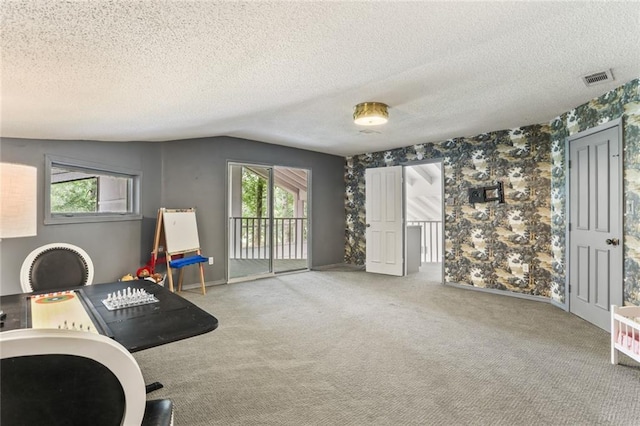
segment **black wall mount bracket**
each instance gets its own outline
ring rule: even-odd
[[[482,203],[494,201],[498,201],[498,203],[505,203],[504,198],[503,183],[499,181],[496,185],[479,187],[469,188],[469,202],[473,204],[478,203]]]

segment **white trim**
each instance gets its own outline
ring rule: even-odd
[[[565,140],[565,176],[565,235],[565,251],[564,255],[565,279],[565,294],[564,303],[566,312],[570,312],[570,295],[569,288],[570,284],[569,277],[570,230],[570,169],[569,165],[570,161],[570,156],[569,139],[568,136]]]
[[[550,298],[549,301],[551,304],[563,310],[568,312],[568,305],[562,303]]]
[[[548,303],[552,303],[551,299],[546,297],[526,294],[509,291],[502,290],[490,288],[476,287],[471,285],[449,282],[445,282],[444,285],[462,289],[482,292],[511,297],[524,299],[534,301]]]
[[[608,129],[614,127],[622,125],[622,117],[618,118],[614,119],[602,124],[596,126],[573,134],[567,137],[568,140],[571,141],[575,139],[579,139]]]

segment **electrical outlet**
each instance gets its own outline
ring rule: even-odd
[[[527,263],[523,264],[522,263],[522,268],[524,273],[529,273],[529,264],[525,264]]]
[[[214,263],[214,259],[213,257],[209,257],[208,260],[209,265],[213,265]]]

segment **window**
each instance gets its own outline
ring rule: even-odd
[[[139,192],[141,172],[61,157],[46,156],[45,224],[89,222],[140,219],[139,206]]]

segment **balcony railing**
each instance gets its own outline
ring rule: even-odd
[[[247,217],[230,217],[230,253],[232,259],[266,259],[270,257],[269,244],[269,218]],[[273,259],[307,259],[307,218],[273,218]]]
[[[421,261],[424,263],[437,263],[441,262],[442,239],[443,235],[442,226],[442,221],[407,221],[407,226],[414,225],[421,226]]]

